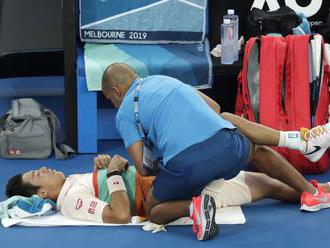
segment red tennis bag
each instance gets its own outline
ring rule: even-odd
[[[311,110],[310,83],[311,79],[310,74],[310,42],[313,36],[294,36],[280,37],[264,36],[250,39],[246,46],[243,65],[243,68],[238,78],[238,90],[236,102],[236,114],[244,117],[252,121],[257,122],[275,129],[284,131],[293,130],[298,130],[302,127],[310,128],[314,126],[325,124],[329,116],[328,108],[329,102],[329,94],[327,89],[328,77],[328,68],[325,64],[325,60],[323,54],[320,58],[323,62],[321,68],[323,76],[320,81],[319,94],[317,105],[312,124]],[[328,154],[324,155],[317,163],[312,163],[297,151],[284,148],[273,147],[302,173],[318,173],[326,171],[328,167]],[[324,43],[321,48],[324,49]]]

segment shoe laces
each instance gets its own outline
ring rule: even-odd
[[[301,128],[300,131],[301,135],[301,139],[305,141],[309,141],[311,139],[310,130],[306,128]]]
[[[312,138],[316,138],[321,136],[327,133],[327,130],[325,126],[318,126],[311,129],[303,128],[301,128],[301,138],[306,141],[308,141],[312,139]]]
[[[310,183],[317,189],[319,193],[324,192],[324,189],[321,187],[320,186],[317,180],[313,179],[309,181],[311,182]]]
[[[321,136],[327,133],[327,130],[325,126],[318,126],[316,127],[312,129],[311,128],[311,133],[314,138]]]

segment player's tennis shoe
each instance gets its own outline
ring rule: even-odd
[[[312,212],[318,211],[325,208],[329,208],[330,206],[330,193],[325,192],[325,190],[320,186],[316,180],[311,180],[311,182],[318,191],[317,195],[314,195],[308,192],[303,192],[301,196],[301,210]]]
[[[191,218],[192,218],[194,222],[193,226],[193,230],[196,235],[198,240],[207,240],[212,238],[218,234],[218,227],[215,221],[216,207],[215,202],[212,196],[208,195],[204,195],[197,197],[193,197],[192,202],[193,206],[193,210]]]
[[[306,142],[306,147],[301,153],[311,161],[313,162],[317,162],[324,154],[327,150],[330,145],[330,134],[327,130],[325,126],[318,126],[316,127],[315,127],[310,130],[305,128],[301,128],[301,134],[302,142]]]

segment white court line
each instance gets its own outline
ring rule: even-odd
[[[128,15],[142,11],[146,9],[152,8],[152,7],[163,4],[172,0],[164,0],[139,8],[126,12],[120,14],[107,18],[82,26],[81,29],[85,29],[95,25],[101,24],[111,20],[115,19]]]
[[[204,10],[204,6],[201,6],[197,4],[190,2],[186,0],[177,0],[180,2],[185,3],[191,6]]]

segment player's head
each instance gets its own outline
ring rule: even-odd
[[[56,200],[61,189],[65,181],[65,177],[63,173],[59,171],[53,170],[46,167],[43,167],[37,170],[33,170],[26,172],[22,174],[18,174],[9,179],[6,189],[6,193],[7,197],[11,197],[15,195],[30,197],[35,194],[44,199]]]

